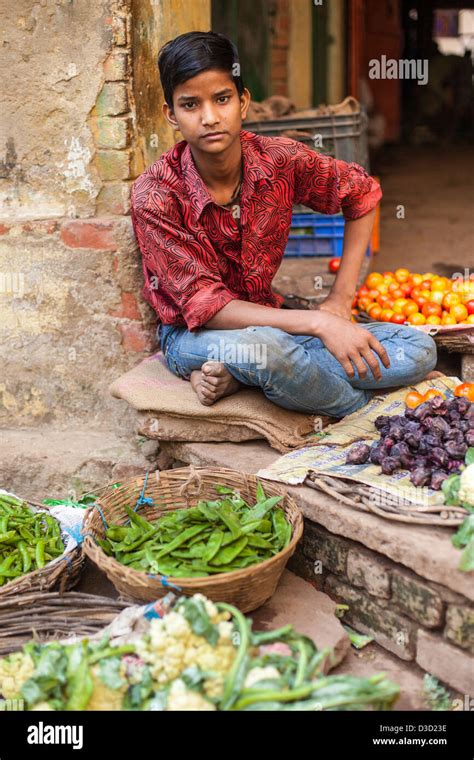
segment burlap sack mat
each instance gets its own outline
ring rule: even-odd
[[[113,396],[124,400],[137,410],[151,413],[151,418],[142,425],[143,432],[150,437],[167,440],[208,441],[238,441],[262,438],[282,454],[309,444],[308,436],[332,420],[285,410],[268,400],[260,389],[245,388],[230,396],[221,399],[211,406],[205,406],[200,403],[189,381],[177,377],[168,368],[161,351],[140,363],[111,384],[110,391]],[[178,437],[172,438],[173,428]],[[167,421],[172,429],[167,429]],[[152,419],[159,419],[157,424]]]

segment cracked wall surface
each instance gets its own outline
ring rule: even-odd
[[[166,40],[188,30],[210,28],[210,0],[186,0],[20,0],[0,7],[3,112],[0,124],[0,399],[0,423],[3,428],[82,425],[118,429],[133,425],[130,410],[109,396],[107,387],[115,378],[142,359],[154,347],[155,315],[141,297],[142,280],[141,263],[129,216],[129,197],[132,181],[179,138],[164,123],[161,114],[162,95],[156,64],[156,53]]]

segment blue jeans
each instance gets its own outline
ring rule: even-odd
[[[390,359],[390,368],[385,368],[379,360],[383,379],[376,382],[369,368],[366,379],[360,379],[356,370],[352,380],[347,376],[342,366],[318,338],[305,335],[291,335],[278,328],[253,326],[241,329],[217,330],[202,328],[193,332],[182,326],[160,325],[158,331],[162,350],[171,371],[179,377],[189,379],[192,371],[198,369],[208,360],[221,360],[232,376],[245,385],[260,387],[267,398],[279,406],[304,413],[341,417],[352,413],[366,404],[379,389],[410,385],[420,382],[437,364],[436,343],[425,333],[407,326],[384,323],[375,323],[362,326],[373,333],[386,350]]]

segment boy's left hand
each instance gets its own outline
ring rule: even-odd
[[[348,301],[348,300],[338,296],[330,294],[324,301],[319,304],[319,310],[327,311],[337,316],[350,320],[351,318],[351,303],[352,299]]]

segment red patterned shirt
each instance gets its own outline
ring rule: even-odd
[[[281,263],[287,242],[294,204],[302,204],[325,214],[343,213],[346,219],[355,219],[366,214],[375,207],[382,195],[380,187],[359,165],[327,157],[290,138],[261,136],[242,129],[240,133],[243,163],[243,178],[240,200],[240,229],[233,211],[215,204],[197,170],[187,141],[181,141],[165,153],[134,182],[132,190],[132,223],[141,253],[145,279],[143,295],[157,313],[160,321],[165,324],[186,325],[190,331],[200,328],[231,300],[236,299],[280,308],[283,298],[272,291],[271,283]]]

